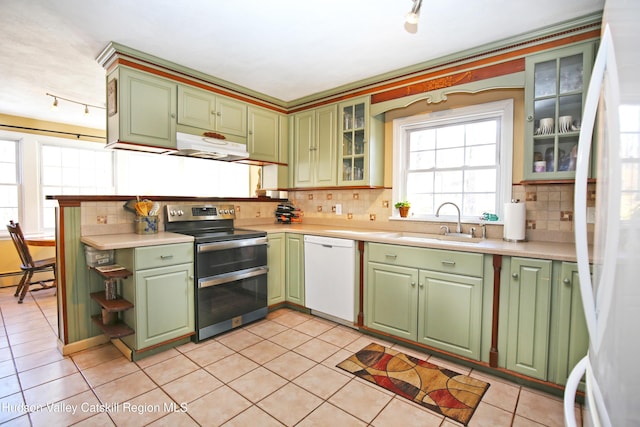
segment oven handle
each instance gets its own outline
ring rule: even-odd
[[[259,237],[261,238],[243,239],[232,240],[210,243],[205,243],[197,244],[197,253],[221,250],[250,246],[265,245],[267,244],[267,237]]]
[[[244,279],[261,275],[268,273],[268,267],[264,266],[262,267],[257,267],[229,273],[217,276],[211,279],[200,281],[198,283],[198,288],[204,288],[223,284]]]

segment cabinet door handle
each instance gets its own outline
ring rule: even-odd
[[[516,272],[512,273],[512,278],[517,280],[519,276],[518,273],[514,273]]]
[[[571,284],[571,280],[570,279],[565,277],[563,280],[563,283],[567,285]]]
[[[412,287],[415,287],[416,284],[415,281],[412,281],[411,284]]]
[[[396,259],[397,257],[397,255],[395,254],[385,254],[386,259],[387,258]]]
[[[531,122],[532,120],[533,122],[533,115],[528,115],[527,117],[527,121]]]
[[[443,260],[440,262],[444,265],[451,266],[455,266],[455,261],[451,260]]]
[[[424,283],[420,282],[419,284],[419,288],[424,288]]]
[[[175,113],[171,113],[170,116],[171,118],[175,118],[176,117]]]
[[[172,259],[173,257],[173,255],[162,255],[159,257],[163,260]]]
[[[221,117],[221,112],[216,112],[216,115],[219,117]]]

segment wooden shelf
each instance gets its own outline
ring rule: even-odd
[[[102,315],[91,316],[92,321],[98,325],[102,329],[105,334],[111,338],[118,338],[134,334],[134,330],[124,323],[119,321],[112,325],[104,325],[102,322]]]
[[[127,310],[134,307],[132,303],[122,298],[118,297],[117,299],[109,300],[106,299],[105,291],[98,292],[90,293],[90,297],[101,305],[105,309],[109,312],[118,312]]]

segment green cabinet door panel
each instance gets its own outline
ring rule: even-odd
[[[564,384],[574,366],[588,353],[589,338],[582,303],[579,279],[576,263],[562,262],[561,271],[557,285],[558,287],[557,318],[559,334],[557,340],[558,344],[557,351],[556,374],[557,378],[552,379],[557,383]],[[584,390],[584,382],[580,385]]]
[[[316,134],[316,145],[314,151],[316,158],[315,186],[335,186],[337,182],[337,106],[333,105],[317,109],[316,115],[317,119]]]
[[[249,123],[248,128],[248,149],[251,160],[259,160],[273,162],[280,162],[279,147],[280,149],[280,116],[278,113],[257,107],[248,107],[248,119]],[[287,163],[286,159],[281,162]]]
[[[303,306],[305,301],[304,294],[304,236],[296,234],[286,234],[286,301],[288,301]]]
[[[372,262],[368,262],[367,271],[367,285],[365,289],[366,311],[365,324],[369,327],[404,338],[416,341],[417,336],[418,320],[418,270],[416,269]]]
[[[268,306],[285,301],[285,292],[286,288],[285,283],[286,254],[285,237],[285,233],[268,234],[267,254],[268,274],[267,272],[268,288]]]
[[[314,185],[313,169],[315,137],[315,111],[305,111],[294,115],[293,133],[294,147],[294,187],[310,187]]]
[[[135,309],[137,321],[135,329],[136,343],[136,349],[142,349],[194,331],[193,268],[192,264],[179,265],[152,269],[137,272],[135,276],[137,292]]]
[[[218,96],[216,100],[216,131],[223,133],[235,135],[243,137],[247,137],[247,104],[230,98]]]
[[[507,360],[507,368],[514,371],[539,379],[546,380],[547,376],[547,365],[548,361],[551,297],[551,261],[534,259],[512,258],[511,262],[509,290]]]
[[[120,66],[119,96],[120,140],[139,144],[170,148],[176,148],[176,118],[177,86],[175,82],[150,74]]]
[[[420,270],[419,292],[418,341],[428,345],[474,359],[480,359],[483,278],[479,277],[473,277]]]

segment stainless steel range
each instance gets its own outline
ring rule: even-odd
[[[196,342],[213,336],[252,321],[265,317],[267,313],[267,240],[265,232],[234,228],[235,210],[233,205],[176,205],[166,205],[166,231],[194,235],[195,283]]]

